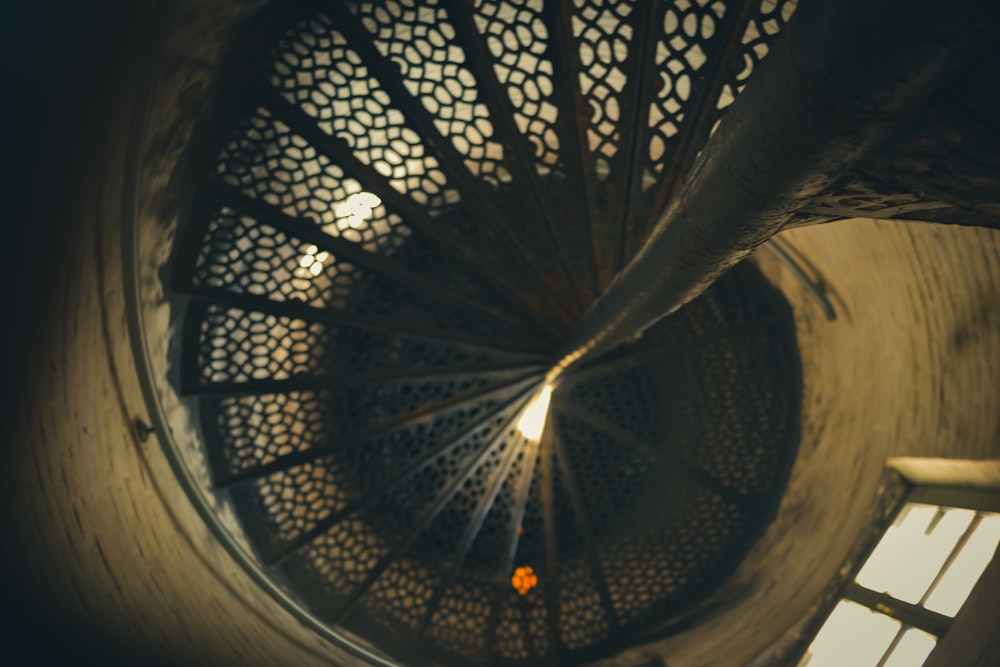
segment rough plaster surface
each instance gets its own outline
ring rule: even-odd
[[[76,85],[89,95],[55,113],[70,129],[52,132],[50,145],[41,140],[30,162],[52,167],[51,171],[26,176],[49,176],[58,186],[29,179],[21,198],[31,201],[36,229],[26,234],[26,245],[5,269],[26,296],[16,335],[23,353],[11,363],[9,419],[4,422],[3,517],[6,530],[4,562],[14,574],[4,596],[10,618],[2,633],[17,664],[42,665],[101,659],[110,664],[187,665],[351,665],[356,661],[308,629],[261,590],[215,541],[179,486],[156,438],[140,439],[134,421],[149,422],[128,340],[121,252],[129,129],[138,92],[137,73],[147,40],[163,27],[151,23],[164,18],[151,3],[139,3],[117,14],[80,16],[80,47],[88,65],[74,66],[69,57],[53,65],[81,78]],[[218,51],[233,17],[209,11],[197,16],[182,2],[170,17],[188,30],[204,29],[200,50],[186,51],[175,44],[165,78],[181,85],[173,99],[181,112],[199,96],[193,85],[210,78],[212,45]],[[164,146],[184,138],[159,135]]]
[[[794,304],[803,364],[803,442],[778,516],[750,556],[718,594],[729,606],[695,629],[647,649],[665,657],[671,667],[741,666],[795,622],[836,572],[863,526],[887,458],[903,456],[985,459],[1000,458],[1000,242],[1000,233],[991,230],[922,223],[852,220],[787,232],[781,237],[809,261],[828,285],[838,312],[838,321],[829,323],[794,278],[765,255],[759,256],[766,270]]]
[[[124,87],[106,83],[99,115],[75,120],[90,131],[74,149],[89,157],[60,165],[58,173],[69,179],[59,201],[43,205],[63,243],[48,246],[49,268],[38,280],[19,283],[35,307],[23,330],[28,352],[18,359],[13,408],[5,430],[4,495],[17,592],[35,607],[25,613],[25,626],[44,620],[43,639],[66,632],[91,650],[123,656],[124,663],[207,665],[347,665],[351,659],[307,630],[259,589],[214,542],[178,485],[156,441],[138,439],[132,420],[147,419],[127,338],[118,243],[127,127],[135,74],[126,44],[117,46]],[[695,629],[620,657],[616,664],[639,664],[657,655],[673,667],[741,666],[774,640],[808,608],[846,556],[865,518],[886,459],[901,456],[986,459],[1000,455],[1000,232],[938,225],[857,220],[787,232],[783,238],[812,263],[833,294],[840,318],[830,324],[792,276],[763,254],[759,260],[795,306],[805,378],[803,443],[786,497],[776,519],[748,559],[715,597],[724,604]],[[38,654],[23,664],[45,664],[46,646],[23,639]]]

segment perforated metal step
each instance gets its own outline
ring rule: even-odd
[[[180,388],[198,414],[213,480],[230,496],[261,561],[319,616],[408,664],[579,664],[675,629],[739,562],[774,511],[796,451],[800,385],[794,326],[786,301],[746,264],[636,341],[572,369],[555,385],[544,430],[530,434],[521,417],[543,384],[559,343],[636,251],[706,140],[794,8],[794,3],[681,0],[659,3],[578,0],[560,5],[531,0],[331,2],[282,3],[248,27],[216,114],[204,123],[218,144],[197,146],[192,203],[173,254],[171,282],[181,320]]]

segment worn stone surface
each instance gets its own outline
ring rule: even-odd
[[[27,211],[17,222],[34,224],[4,267],[4,275],[23,299],[9,324],[18,358],[5,360],[9,404],[5,405],[2,487],[5,540],[3,557],[11,582],[5,589],[5,616],[2,633],[15,664],[33,665],[79,663],[174,665],[348,665],[357,662],[311,631],[257,586],[217,543],[180,488],[156,437],[140,438],[134,422],[150,422],[139,388],[126,327],[121,250],[124,194],[130,174],[127,158],[141,55],[165,18],[151,2],[121,8],[107,3],[108,15],[64,8],[77,21],[78,37],[49,46],[74,51],[37,64],[39,77],[66,77],[63,91],[41,86],[38,124],[28,117],[22,129],[39,140],[21,164],[48,168],[28,170],[17,197]],[[204,50],[184,55],[174,65],[205,69]],[[169,19],[192,23],[182,4]],[[227,17],[209,12],[198,20],[209,23]],[[69,106],[56,92],[80,102]],[[47,124],[54,117],[65,126]]]
[[[831,324],[794,278],[765,255],[759,257],[770,275],[794,304],[803,362],[803,437],[799,457],[777,518],[746,561],[718,594],[729,606],[706,619],[698,628],[649,649],[666,655],[671,666],[743,665],[754,653],[750,647],[762,650],[803,613],[844,559],[864,523],[887,458],[902,456],[990,459],[1000,458],[1000,314],[1000,233],[986,229],[950,227],[936,224],[854,220],[786,232],[782,238],[808,260],[827,284],[839,315]]]

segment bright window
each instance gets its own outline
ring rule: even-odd
[[[799,667],[832,667],[846,665],[854,667],[920,667],[948,627],[996,552],[1000,539],[1000,513],[995,512],[999,494],[982,492],[952,492],[920,488],[898,511],[894,521],[862,564],[853,581],[846,586],[843,596],[826,620],[799,663]]]

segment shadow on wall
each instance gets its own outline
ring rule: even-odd
[[[0,452],[0,529],[5,537],[0,557],[6,575],[2,590],[3,611],[0,615],[0,639],[4,646],[3,663],[11,667],[73,664],[166,665],[145,649],[127,646],[116,640],[113,645],[79,630],[81,619],[69,618],[56,601],[40,595],[24,573],[25,549],[19,547],[17,523],[21,508],[7,497],[11,490],[8,461],[26,454],[30,444],[16,439],[9,433],[23,414],[23,392],[30,361],[44,353],[50,330],[65,325],[46,306],[64,267],[76,261],[81,248],[90,253],[93,245],[79,244],[74,235],[79,208],[86,200],[84,189],[93,183],[102,152],[98,133],[108,101],[125,64],[118,60],[126,36],[120,27],[132,23],[144,3],[109,2],[83,3],[60,0],[48,3],[10,2],[0,8],[0,68],[3,78],[0,100],[4,122],[4,237],[0,247],[0,270],[7,289],[5,346],[0,372],[5,381]]]

